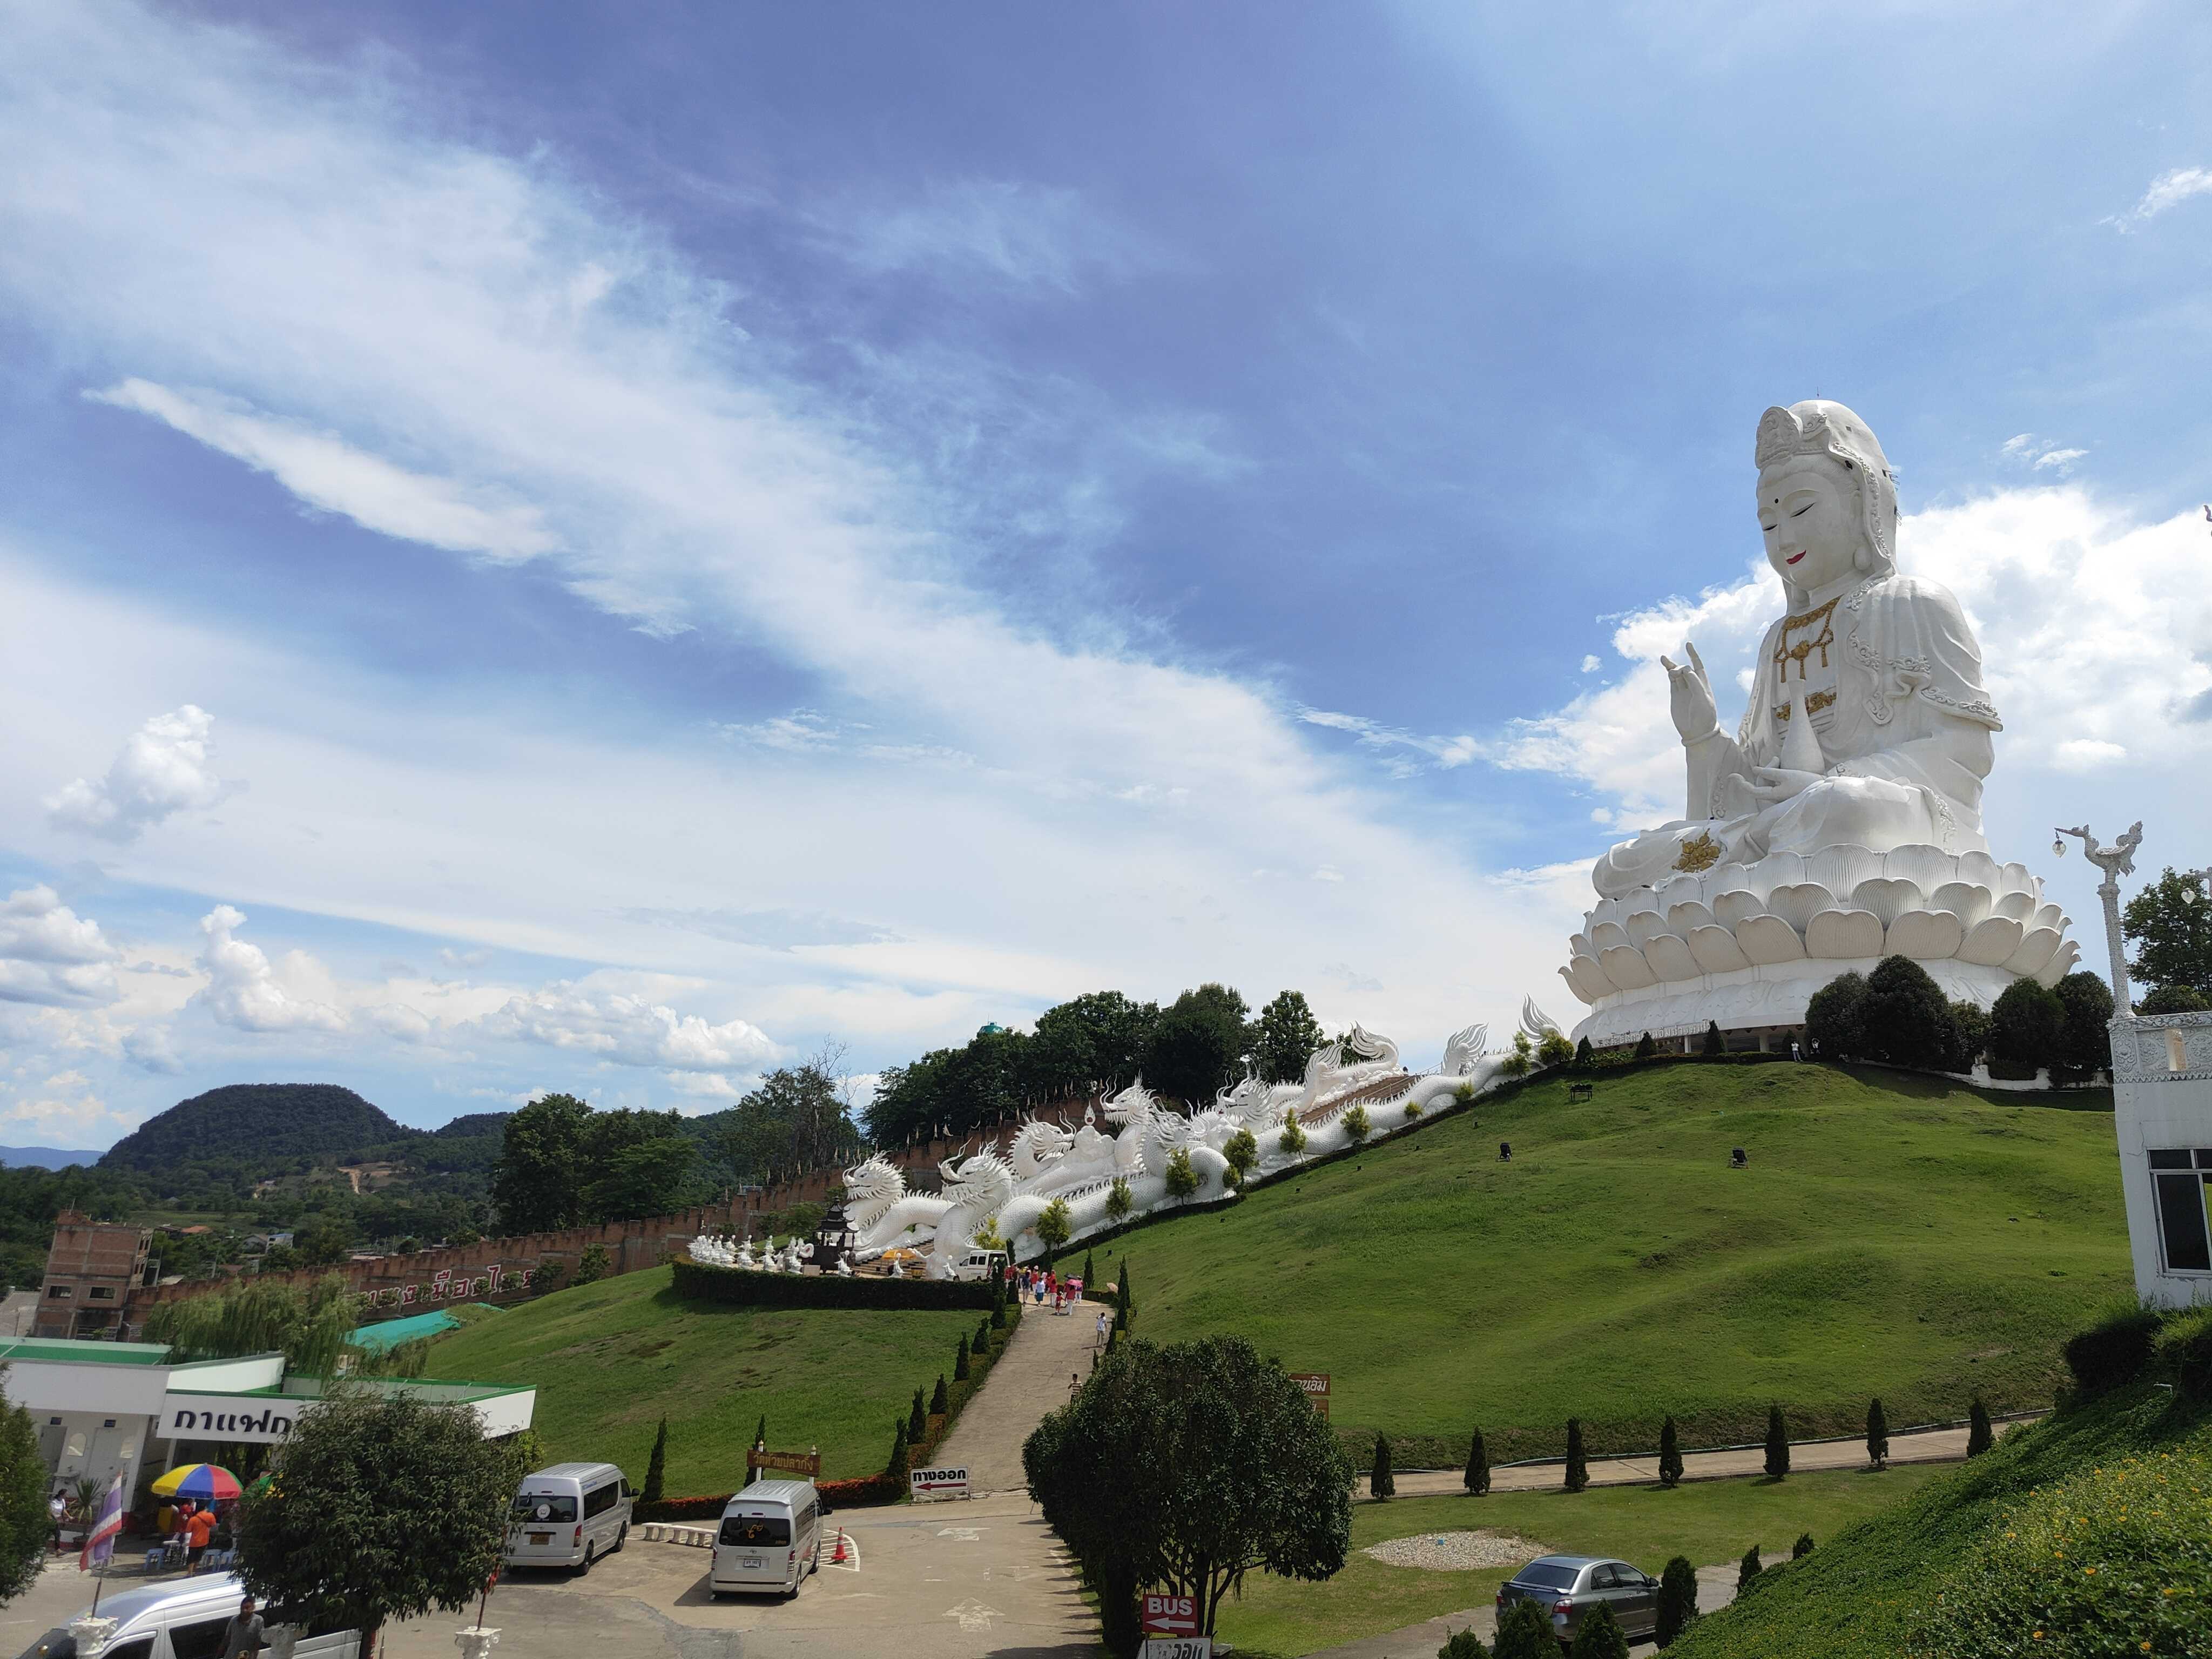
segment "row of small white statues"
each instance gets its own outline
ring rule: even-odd
[[[750,1237],[734,1243],[727,1235],[707,1235],[692,1240],[689,1253],[695,1261],[714,1266],[770,1273],[798,1273],[815,1254],[815,1244],[795,1234],[780,1248],[770,1233],[757,1255]]]

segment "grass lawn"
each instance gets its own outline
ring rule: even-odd
[[[1755,1541],[1767,1561],[1785,1559],[1796,1536],[1809,1530],[1818,1544],[1914,1492],[1942,1471],[1929,1466],[1906,1466],[1880,1473],[1826,1472],[1793,1476],[1782,1482],[1748,1479],[1693,1483],[1669,1491],[1646,1486],[1420,1498],[1354,1506],[1353,1552],[1345,1569],[1327,1583],[1310,1584],[1260,1575],[1248,1579],[1243,1600],[1226,1602],[1217,1622],[1218,1635],[1240,1649],[1299,1655],[1491,1602],[1499,1585],[1519,1566],[1445,1573],[1386,1565],[1359,1552],[1388,1540],[1446,1531],[1482,1529],[1517,1534],[1552,1552],[1611,1554],[1632,1562],[1656,1576],[1675,1553],[1702,1567],[1738,1559]]]
[[[1127,1250],[1136,1297],[1135,1334],[1160,1341],[1237,1331],[1291,1369],[1333,1374],[1333,1417],[1363,1466],[1375,1430],[1400,1439],[1399,1463],[1456,1464],[1472,1426],[1486,1431],[1493,1461],[1561,1453],[1567,1415],[1583,1416],[1595,1450],[1653,1448],[1662,1413],[1677,1415],[1688,1446],[1759,1439],[1769,1401],[1783,1403],[1795,1436],[1856,1431],[1876,1395],[1894,1425],[1961,1417],[1977,1391],[1995,1412],[2048,1405],[2062,1371],[2057,1346],[2132,1281],[2110,1112],[2055,1109],[1903,1073],[1802,1064],[1678,1064],[1596,1077],[1594,1100],[1572,1105],[1560,1078],[1255,1194],[1229,1210],[1161,1223],[1100,1249],[1102,1273]],[[1733,1146],[1748,1149],[1748,1169],[1728,1168]]]
[[[744,1485],[744,1453],[763,1413],[773,1449],[820,1448],[828,1480],[877,1474],[890,1451],[894,1416],[904,1415],[915,1385],[933,1389],[939,1373],[951,1374],[957,1338],[974,1332],[981,1316],[974,1311],[759,1310],[684,1301],[673,1295],[666,1267],[559,1291],[437,1339],[428,1369],[434,1376],[537,1384],[536,1426],[551,1458],[611,1461],[641,1485],[658,1419],[665,1413],[670,1425],[665,1485],[669,1496],[722,1494]]]

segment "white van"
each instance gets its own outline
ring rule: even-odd
[[[714,1547],[709,1581],[710,1595],[716,1599],[731,1593],[770,1591],[795,1595],[805,1575],[818,1567],[823,1507],[811,1480],[759,1480],[734,1495],[726,1505]]]
[[[567,1462],[532,1474],[522,1480],[512,1506],[501,1559],[505,1566],[566,1567],[586,1573],[594,1559],[620,1550],[625,1543],[635,1496],[618,1467],[605,1463]]]
[[[958,1280],[988,1280],[995,1275],[1003,1275],[1007,1265],[1007,1256],[1005,1251],[989,1250],[975,1250],[968,1253],[953,1262],[951,1267],[951,1277]]]
[[[164,1583],[101,1596],[99,1614],[118,1620],[113,1635],[100,1650],[100,1659],[214,1659],[221,1653],[226,1626],[237,1613],[245,1591],[234,1574],[221,1573]],[[307,1634],[294,1650],[297,1659],[358,1659],[362,1644],[359,1632],[347,1630]],[[75,1659],[77,1642],[66,1626],[52,1630],[26,1650],[23,1659]]]

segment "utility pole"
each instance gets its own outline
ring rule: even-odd
[[[2100,846],[2087,825],[2055,830],[2053,854],[2063,857],[2065,849],[2063,836],[2072,836],[2082,841],[2086,858],[2104,872],[2104,878],[2096,890],[2102,902],[2116,1018],[2132,1020],[2134,1014],[2128,983],[2124,936],[2118,903],[2118,874],[2133,874],[2133,857],[2142,839],[2142,821],[2138,821],[2110,848]]]

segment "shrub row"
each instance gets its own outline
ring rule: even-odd
[[[714,1267],[679,1258],[672,1261],[674,1289],[680,1297],[735,1305],[772,1308],[969,1310],[988,1310],[994,1304],[989,1282],[833,1275],[805,1276]]]

